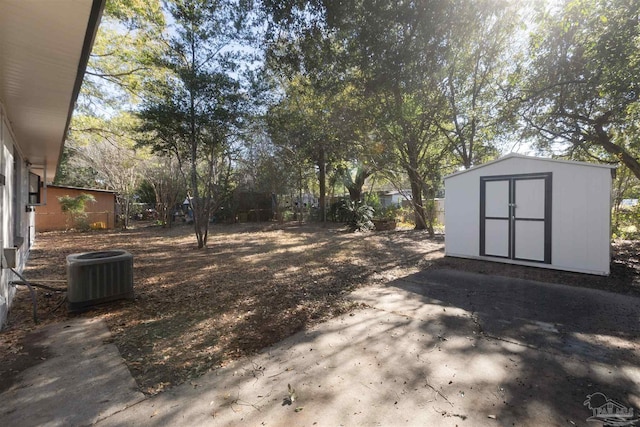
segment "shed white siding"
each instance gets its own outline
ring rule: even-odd
[[[477,258],[503,262],[603,275],[609,275],[610,253],[610,231],[612,167],[579,162],[572,162],[539,158],[511,154],[493,162],[445,177],[446,256]],[[527,174],[549,174],[551,182],[550,209],[550,263],[545,263],[481,255],[481,178],[507,176],[522,176]],[[538,252],[540,241],[535,238],[540,234],[524,220],[520,226],[520,235],[515,239],[521,253]],[[520,188],[519,209],[527,205],[530,212],[537,212],[535,205],[541,205],[540,196],[536,195],[529,181],[518,181]],[[499,221],[494,221],[490,227],[485,227],[484,233],[494,233]],[[491,202],[485,199],[489,205],[486,212],[493,209]],[[505,185],[505,181],[499,181],[494,184]]]

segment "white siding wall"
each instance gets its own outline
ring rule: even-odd
[[[0,249],[7,247],[8,242],[12,241],[12,237],[13,231],[11,225],[12,210],[11,183],[13,172],[13,160],[12,156],[13,148],[13,144],[4,115],[0,113],[0,172],[5,178],[5,185],[0,185]],[[0,325],[4,324],[8,313],[9,305],[15,293],[15,288],[8,285],[12,273],[8,270],[4,269],[0,269]]]
[[[28,199],[28,169],[20,156],[6,117],[0,104],[0,172],[5,178],[5,185],[0,185],[0,249],[18,246],[17,265],[17,270],[22,271],[27,259],[32,238],[33,229],[28,228],[34,224],[34,215],[25,211],[26,203]],[[10,281],[14,279],[14,274],[8,269],[0,269],[0,326],[4,324],[15,292],[15,287],[9,285]],[[14,158],[18,158],[19,172],[17,177],[14,173]],[[17,185],[14,179],[14,175],[17,180]]]
[[[445,255],[479,256],[479,223],[480,185],[478,176],[468,177],[472,172],[466,174],[455,176],[445,180]]]
[[[552,255],[551,268],[599,274],[609,274],[610,242],[611,170],[608,168],[571,163],[518,157],[511,157],[455,175],[445,178],[446,254],[452,256],[479,257],[480,197],[480,176],[513,175],[531,173],[552,172]],[[548,265],[534,264],[543,267]]]

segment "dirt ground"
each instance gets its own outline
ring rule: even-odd
[[[134,280],[135,300],[108,304],[78,315],[104,318],[111,329],[114,341],[142,391],[152,396],[165,389],[194,379],[235,359],[252,354],[291,335],[305,327],[359,308],[345,297],[354,289],[376,283],[384,283],[428,268],[448,268],[601,289],[640,296],[640,241],[615,242],[611,277],[602,277],[460,259],[444,258],[444,240],[442,235],[430,240],[424,231],[406,230],[366,233],[346,233],[343,227],[289,224],[238,224],[213,226],[207,250],[197,250],[191,226],[179,226],[169,229],[141,225],[133,230],[83,233],[39,233],[25,272],[27,280],[65,290],[66,256],[72,253],[109,249],[126,249],[134,255]],[[29,332],[38,330],[31,316],[32,305],[27,288],[20,286],[6,326],[0,335],[0,376],[10,379],[34,359],[45,356],[29,339]],[[39,325],[66,320],[64,292],[37,291]]]

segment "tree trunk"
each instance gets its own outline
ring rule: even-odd
[[[319,218],[322,223],[326,222],[326,212],[325,208],[326,200],[326,156],[324,148],[320,148],[320,155],[318,163],[319,169],[319,189],[320,193],[319,198]]]
[[[351,180],[350,176],[344,178],[349,180],[348,185],[346,185],[348,191],[350,196],[350,201],[360,201],[362,197],[362,189],[364,185],[367,178],[371,175],[371,171],[366,168],[362,167],[358,167],[356,174],[355,179]]]
[[[427,224],[422,196],[423,182],[422,178],[418,172],[418,150],[416,141],[411,139],[407,138],[404,143],[406,147],[407,162],[409,163],[404,165],[409,178],[412,194],[412,204],[414,208],[415,216],[415,230],[423,230],[427,228]]]
[[[347,189],[349,193],[350,199],[352,201],[359,201],[361,198],[362,190],[363,189],[354,187],[348,186]]]
[[[198,189],[197,170],[196,171],[197,161],[196,156],[197,150],[195,141],[192,141],[191,154],[191,172],[190,170],[191,179],[192,193],[189,201],[192,212],[194,224],[194,230],[197,240],[198,248],[200,249],[206,247],[206,240],[202,228],[201,222],[202,220],[201,216],[203,202],[201,199]]]
[[[125,230],[129,227],[130,207],[128,198],[125,197],[123,200],[125,214],[124,217],[123,227]]]
[[[436,215],[435,208],[435,188],[432,186],[428,186],[424,188],[424,196],[426,200],[425,212],[426,226],[430,238],[436,237],[435,236],[434,224]]]
[[[302,166],[303,165],[299,164],[298,173],[298,200],[295,204],[294,216],[294,220],[297,219],[301,225],[303,221],[302,210],[303,186],[303,178],[302,180],[303,172]]]
[[[198,188],[195,153],[195,145],[192,150],[191,169],[191,175],[192,195],[189,200],[194,222],[194,230],[197,240],[198,248],[200,249],[206,247],[206,241],[202,230],[201,221],[202,201],[199,194]]]
[[[640,163],[637,159],[630,155],[628,151],[621,147],[611,142],[610,137],[601,124],[595,125],[596,135],[596,143],[604,148],[607,152],[616,156],[622,163],[626,165],[633,174],[640,180]]]
[[[414,209],[415,215],[415,230],[423,230],[427,228],[425,216],[425,212],[422,197],[422,186],[420,182],[420,178],[416,172],[412,170],[408,170],[412,194],[412,204]]]

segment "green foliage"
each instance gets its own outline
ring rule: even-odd
[[[67,196],[69,195],[58,197],[58,198],[62,211],[66,213],[80,213],[84,212],[85,208],[86,202],[96,202],[94,195],[83,193],[75,197]]]
[[[148,180],[143,180],[139,185],[136,191],[137,199],[138,203],[149,204],[155,206],[156,204],[156,196],[154,188],[152,183]]]
[[[508,100],[504,97],[502,85],[508,77],[508,73],[516,68],[521,60],[513,42],[514,34],[518,27],[518,9],[521,3],[502,0],[476,0],[465,5],[456,17],[457,23],[448,36],[452,47],[446,54],[440,67],[442,100],[445,106],[442,117],[436,124],[450,144],[458,164],[466,168],[494,159],[499,155],[497,148],[501,136],[509,133],[515,126],[509,119]]]
[[[293,221],[295,218],[295,214],[291,209],[287,209],[282,212],[282,220],[286,222]]]
[[[373,229],[374,226],[372,221],[374,214],[373,208],[361,201],[344,200],[340,208],[346,219],[346,223],[350,231],[354,232],[359,231],[367,231]]]
[[[378,193],[374,192],[371,192],[367,193],[364,199],[365,203],[372,207],[373,208],[375,212],[379,212],[382,208],[382,206]]]
[[[165,49],[154,57],[154,62],[166,72],[160,76],[151,76],[146,85],[149,95],[145,100],[139,115],[142,122],[140,144],[150,147],[154,153],[175,156],[185,173],[188,181],[194,217],[194,226],[199,249],[207,246],[209,218],[224,201],[220,190],[228,186],[231,172],[230,140],[237,135],[248,105],[246,93],[242,89],[239,77],[241,64],[244,57],[241,44],[245,35],[244,22],[247,16],[248,3],[229,0],[175,0],[165,3],[166,12],[171,16],[173,31],[167,35]]]
[[[360,164],[354,164],[350,165],[344,164],[340,164],[336,169],[335,173],[349,193],[350,199],[354,201],[362,199],[362,190],[367,178],[372,175],[373,171],[370,167]]]
[[[271,106],[266,116],[269,135],[274,144],[290,157],[295,158],[298,166],[305,164],[313,167],[318,170],[317,178],[320,194],[320,204],[324,205],[326,193],[327,173],[329,166],[343,161],[355,152],[353,130],[347,123],[358,123],[354,120],[345,120],[344,107],[355,99],[350,91],[350,86],[344,83],[328,86],[316,85],[312,79],[299,73],[284,84],[284,96],[275,104]],[[353,189],[361,188],[360,184],[354,184]],[[321,221],[325,213],[320,211]]]
[[[58,167],[55,178],[53,182],[55,185],[70,186],[84,188],[95,188],[97,184],[96,182],[99,174],[93,167],[79,163],[77,158],[74,154],[73,149],[69,147],[69,144],[66,144],[63,149],[62,155]]]
[[[394,204],[379,209],[381,210],[376,211],[375,216],[376,219],[397,220],[399,215],[402,208],[398,205]]]
[[[622,208],[617,210],[614,225],[612,232],[612,236],[615,240],[616,238],[625,239],[640,239],[640,204],[635,206],[627,208]]]
[[[170,157],[162,156],[155,156],[149,163],[146,171],[149,184],[151,184],[155,202],[155,207],[157,211],[161,222],[165,225],[170,225],[173,219],[173,210],[177,203],[182,203],[187,193],[187,187],[183,173],[177,160]]]
[[[291,161],[284,150],[276,146],[268,136],[262,119],[256,118],[248,126],[242,136],[242,145],[237,155],[235,174],[239,189],[262,193],[289,194],[296,191],[296,173],[295,162]]]
[[[67,216],[67,231],[71,228],[83,231],[90,229],[90,225],[87,221],[87,215],[85,212],[86,203],[91,202],[95,203],[96,201],[93,195],[83,193],[75,197],[67,196],[69,195],[58,197],[58,200],[62,210]]]
[[[570,158],[582,157],[604,161],[614,161],[624,163],[636,176],[640,177],[639,111],[640,107],[640,2],[633,0],[605,1],[597,0],[573,0],[565,2],[563,7],[554,12],[547,12],[538,16],[539,31],[532,37],[530,67],[520,73],[525,83],[521,96],[524,101],[521,112],[529,125],[530,135],[537,136],[539,149],[560,150]]]
[[[302,1],[292,0],[280,5],[266,2],[276,21],[288,31],[281,32],[272,55],[286,64],[297,63],[292,69],[304,75],[312,86],[334,88],[347,81],[349,108],[335,108],[340,117],[356,117],[357,126],[345,126],[339,121],[330,129],[345,130],[337,133],[340,139],[349,140],[363,147],[357,154],[381,171],[389,180],[400,182],[400,173],[409,177],[417,228],[427,228],[433,234],[433,225],[424,210],[423,199],[433,198],[440,185],[443,173],[457,162],[469,165],[475,160],[495,154],[490,148],[498,135],[496,116],[499,83],[496,78],[506,62],[501,48],[506,44],[514,15],[501,12],[506,2],[497,0],[440,2],[385,2],[362,0],[348,2]],[[332,103],[323,102],[322,112],[332,111]],[[305,140],[313,131],[313,126],[306,126]],[[283,34],[292,36],[283,41]]]
[[[415,224],[415,214],[414,210],[410,207],[401,207],[396,214],[396,216],[397,220],[403,223],[408,224]]]
[[[165,24],[163,16],[160,0],[108,0],[105,5],[104,14],[107,18],[112,18],[128,28],[129,29],[143,29],[150,31]]]
[[[344,208],[345,204],[345,200],[338,200],[340,201],[333,202],[330,206],[328,212],[328,219],[333,222],[346,223],[349,217],[347,212]]]

